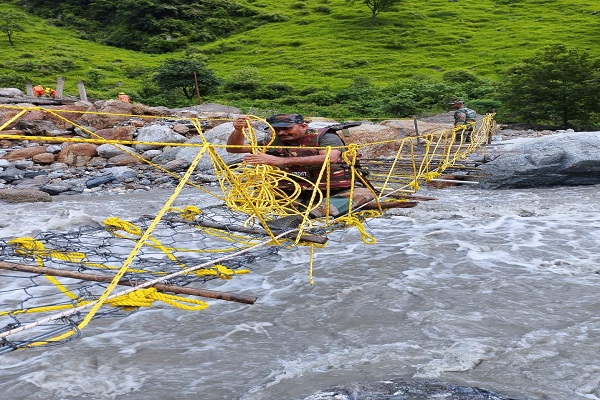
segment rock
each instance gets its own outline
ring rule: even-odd
[[[131,154],[123,153],[124,154],[119,154],[112,157],[108,159],[108,163],[113,164],[119,166],[123,166],[142,163],[143,161],[139,158]]]
[[[159,143],[182,143],[186,141],[185,137],[173,131],[170,127],[162,125],[149,125],[151,126],[146,126],[138,130],[137,141],[144,142],[155,142],[158,144],[137,144],[133,146],[138,150],[143,151],[152,149],[156,149],[164,147],[164,144]]]
[[[56,183],[51,183],[41,186],[39,190],[44,192],[47,193],[52,196],[59,195],[66,192],[70,190],[70,186],[66,184]]]
[[[89,188],[93,188],[112,181],[116,178],[115,177],[113,173],[108,173],[98,177],[90,179],[86,181],[86,187]]]
[[[374,381],[360,382],[337,386],[319,392],[304,398],[303,400],[415,400],[441,399],[464,400],[517,400],[479,388],[455,385],[450,383],[434,380],[404,379],[391,379],[383,381]]]
[[[0,97],[20,97],[24,96],[24,93],[20,90],[16,88],[0,88]]]
[[[153,162],[163,166],[175,160],[181,160],[186,162],[185,166],[180,165],[178,166],[185,169],[190,165],[201,149],[201,146],[187,147],[177,147],[167,148],[162,154],[153,159]],[[226,144],[227,138],[233,129],[232,123],[224,123],[205,132],[204,136],[208,142],[218,145]],[[215,148],[215,152],[223,159],[226,164],[230,164],[239,162],[243,159],[243,154],[228,153],[223,147]],[[196,171],[212,171],[214,167],[211,160],[206,153],[196,167]],[[203,140],[199,137],[194,137],[184,142],[188,144],[196,144],[200,145]]]
[[[132,113],[132,105],[118,100],[108,100],[106,101],[97,101],[87,110],[91,114],[84,114],[81,118],[82,121],[97,129],[111,128],[126,120]]]
[[[47,165],[52,164],[55,160],[55,155],[51,153],[46,152],[46,153],[37,154],[32,157],[32,161],[33,161],[38,164]]]
[[[46,153],[47,149],[47,146],[31,146],[33,147],[28,147],[14,150],[9,153],[5,156],[3,158],[9,161],[23,160],[30,159],[36,155]]]
[[[21,180],[18,184],[13,187],[16,189],[25,189],[38,190],[42,186],[50,182],[50,179],[47,174],[42,174],[44,175],[40,175],[25,177],[26,179]]]
[[[16,167],[11,165],[3,170],[4,171],[0,171],[0,180],[2,180],[9,183],[17,181],[23,178],[23,176],[24,172]]]
[[[562,133],[540,137],[535,139],[521,139],[497,143],[493,147],[490,161],[479,166],[484,176],[480,181],[482,187],[495,189],[506,188],[520,188],[544,186],[568,185],[589,185],[600,184],[600,132],[580,132],[576,133]]]
[[[96,150],[99,156],[109,159],[110,158],[119,155],[124,154],[124,149],[126,149],[130,151],[134,150],[125,146],[124,145],[121,149],[121,145],[117,146],[110,144],[102,144],[96,148]]]
[[[8,189],[0,189],[0,201],[7,203],[17,203],[40,202],[51,202],[52,200],[51,196],[47,193],[39,190],[34,190],[26,189],[28,190]]]
[[[97,153],[96,149],[97,145],[89,143],[69,143],[57,154],[57,161],[72,166],[83,166],[93,158]]]
[[[136,128],[132,126],[116,126],[118,127],[102,129],[96,131],[95,134],[105,139],[110,140],[131,141],[133,138],[133,134]]]
[[[137,178],[138,175],[136,171],[131,168],[124,166],[120,166],[118,167],[106,168],[105,171],[112,174],[117,182],[121,182],[128,179],[133,178]]]

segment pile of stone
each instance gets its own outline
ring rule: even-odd
[[[197,146],[165,146],[157,143],[177,143],[202,144],[196,124],[191,123],[190,118],[198,118],[200,129],[207,140],[215,144],[225,144],[228,135],[232,129],[231,120],[240,114],[239,109],[215,104],[207,104],[181,109],[171,109],[126,103],[116,100],[107,100],[92,103],[80,101],[67,105],[43,107],[58,112],[53,114],[46,111],[33,109],[4,128],[0,133],[6,135],[19,135],[20,140],[0,139],[0,200],[17,202],[20,194],[30,200],[37,191],[41,201],[49,201],[49,196],[76,194],[115,194],[172,187],[178,183],[177,174],[187,169],[201,148]],[[195,183],[211,182],[216,180],[212,174],[212,163],[208,157],[203,157],[192,178]],[[33,107],[29,102],[0,107],[0,122],[4,124],[20,112],[22,107]],[[119,145],[88,143],[83,140],[99,138],[131,142]],[[239,162],[240,156],[227,153],[223,148],[216,148],[219,155],[229,163]],[[0,89],[0,98],[7,96]]]

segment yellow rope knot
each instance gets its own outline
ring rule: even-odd
[[[432,171],[424,174],[423,173],[423,178],[428,182],[429,182],[433,179],[438,177],[442,174],[436,171]]]
[[[155,288],[142,288],[107,301],[106,303],[116,307],[151,307],[155,301],[161,301],[165,303],[184,310],[202,310],[207,308],[208,304],[203,301],[158,292]],[[191,306],[182,303],[189,303],[195,305]]]
[[[186,220],[191,221],[195,220],[196,217],[202,213],[202,211],[198,208],[194,206],[187,206],[182,209],[173,207],[168,210],[168,212],[178,212],[180,213],[180,217]]]
[[[21,238],[16,238],[12,240],[8,241],[8,244],[17,246],[15,252],[20,255],[26,256],[35,254],[41,252],[45,250],[44,244],[30,237],[19,237]]]
[[[63,252],[55,250],[47,250],[42,242],[30,237],[21,237],[8,241],[8,244],[16,246],[15,253],[22,256],[33,256],[37,258],[50,257],[52,258],[70,262],[80,262],[86,257],[85,253],[79,252]]]
[[[113,232],[119,230],[123,231],[136,236],[141,236],[142,232],[140,228],[133,224],[127,221],[121,219],[117,217],[111,217],[104,220],[104,223],[108,230]]]
[[[354,143],[352,143],[347,146],[347,150],[342,153],[341,156],[344,161],[349,165],[354,165],[356,159],[358,155],[359,146]]]
[[[250,270],[246,269],[236,270],[231,269],[223,265],[218,264],[210,268],[203,269],[193,272],[197,275],[202,276],[216,276],[222,279],[232,279],[235,275],[244,274],[250,273]]]
[[[361,237],[362,241],[366,244],[375,244],[377,240],[373,236],[367,233],[363,223],[358,218],[353,215],[348,215],[337,218],[336,221],[344,224],[348,227],[356,227],[359,231],[361,233]]]

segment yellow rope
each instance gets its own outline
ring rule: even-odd
[[[130,266],[137,253],[145,246],[159,249],[172,261],[183,267],[173,253],[181,251],[224,251],[223,249],[205,250],[184,249],[165,246],[151,234],[166,212],[178,212],[183,220],[194,221],[202,212],[196,207],[172,208],[171,204],[186,184],[218,197],[205,189],[190,182],[189,178],[203,155],[210,157],[223,194],[222,200],[233,210],[248,215],[247,224],[260,223],[274,239],[274,244],[280,244],[265,222],[278,216],[301,215],[302,219],[294,244],[299,245],[299,239],[306,226],[312,226],[308,216],[311,211],[322,203],[329,211],[330,155],[333,148],[327,147],[326,159],[319,172],[317,182],[304,181],[275,167],[242,165],[234,167],[227,165],[215,150],[226,146],[208,143],[202,132],[200,121],[196,118],[190,118],[203,143],[145,143],[160,146],[186,146],[198,148],[198,153],[185,174],[181,176],[134,154],[123,146],[144,143],[134,140],[107,140],[66,118],[71,113],[87,114],[88,112],[68,110],[52,110],[39,107],[0,107],[18,110],[17,114],[0,126],[1,132],[31,110],[45,112],[87,133],[91,139],[0,134],[0,139],[52,142],[71,142],[115,145],[155,168],[177,178],[180,182],[172,195],[145,231],[131,223],[112,217],[105,221],[107,228],[113,235],[137,242],[108,287],[77,328],[84,328],[103,304],[126,307],[148,306],[158,300],[183,309],[206,309],[206,303],[159,293],[151,289],[142,289],[105,301],[125,272],[131,272]],[[465,125],[434,134],[368,143],[369,146],[397,144],[398,149],[384,178],[378,201],[384,192],[392,192],[409,188],[415,191],[419,189],[419,182],[435,179],[448,167],[465,158],[487,140],[495,125],[493,114],[489,114],[476,124]],[[86,261],[86,254],[79,252],[64,252],[45,248],[44,244],[30,237],[21,237],[8,242],[16,247],[15,253],[24,257],[33,257],[40,268],[44,268],[44,260],[48,258],[103,268],[116,268]],[[380,216],[381,210],[352,212],[331,222],[328,214],[324,217],[325,224],[333,223],[358,229],[365,244],[374,244],[377,240],[365,229],[364,220]],[[70,304],[45,307],[36,307],[12,312],[14,314],[64,309],[88,303],[80,299],[53,277],[47,277],[60,291],[71,300]],[[248,273],[250,270],[234,270],[220,264],[191,272],[198,275],[230,279],[236,275]],[[351,188],[357,180],[363,179],[354,169],[361,145],[350,143],[340,157],[351,167]],[[266,151],[272,142],[259,147],[257,134],[249,121],[243,132],[253,152]],[[241,235],[235,236],[217,229],[197,227],[216,236],[250,245],[251,239]],[[307,187],[312,187],[312,195],[308,202],[308,209],[300,211],[296,206],[300,193]],[[395,172],[396,166],[407,157],[412,169],[408,175],[401,175]],[[313,284],[314,248],[325,246],[311,243],[310,250],[309,281]],[[88,114],[148,118],[165,118],[159,117],[90,112]],[[470,144],[464,141],[464,134],[467,129],[472,129]],[[284,182],[293,189],[291,194],[279,189]],[[267,123],[263,118],[250,116],[253,120]],[[71,334],[64,334],[52,340],[61,340]],[[321,183],[327,188],[324,193],[318,188]],[[352,204],[352,188],[348,201]],[[3,316],[10,312],[0,312]]]
[[[203,301],[158,292],[155,288],[143,288],[122,296],[119,296],[106,302],[108,304],[117,307],[151,307],[155,301],[161,301],[174,307],[185,310],[192,311],[205,310],[209,305]],[[193,306],[186,305],[185,303],[193,304]]]

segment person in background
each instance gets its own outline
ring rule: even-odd
[[[117,99],[124,102],[129,103],[130,103],[130,97],[123,92],[120,92],[118,95]]]
[[[469,108],[465,107],[463,101],[459,100],[454,100],[449,103],[454,111],[454,126],[463,128],[465,129],[457,130],[457,133],[464,135],[465,142],[470,142],[475,122],[476,122],[476,112]]]
[[[45,90],[42,85],[37,85],[32,88],[32,92],[35,97],[41,97],[45,95]]]
[[[316,183],[323,164],[326,160],[328,150],[313,147],[332,147],[330,154],[330,206],[329,213],[322,204],[311,212],[311,217],[321,217],[327,214],[334,217],[345,214],[349,211],[349,198],[351,190],[351,174],[350,167],[343,160],[341,156],[345,144],[335,131],[325,128],[317,130],[309,128],[308,123],[301,114],[276,114],[265,119],[272,127],[276,136],[269,149],[265,153],[259,152],[244,156],[244,162],[254,165],[262,164],[276,166],[290,174],[299,176],[312,182]],[[227,151],[231,153],[251,153],[251,148],[245,146],[243,129],[247,127],[250,120],[249,116],[243,116],[236,119],[233,123],[234,129],[228,137],[227,145],[240,147],[227,147]],[[376,197],[374,192],[367,187],[354,186],[352,208],[362,206],[369,209],[377,209],[377,204],[371,201]],[[304,187],[299,200],[306,203],[311,197],[313,187]],[[325,196],[326,190],[326,182],[320,182],[319,187]],[[258,146],[268,144],[268,140],[260,142]],[[302,179],[297,181],[302,186]]]

